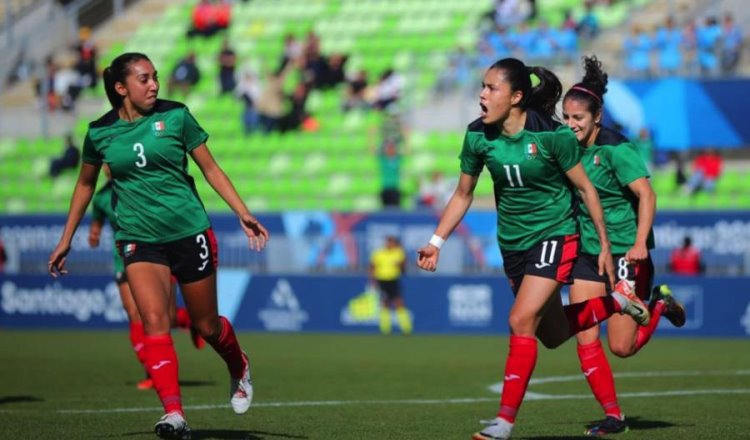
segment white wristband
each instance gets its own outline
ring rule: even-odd
[[[433,234],[430,240],[429,239],[429,243],[438,249],[440,249],[445,242],[445,239],[437,235]]]

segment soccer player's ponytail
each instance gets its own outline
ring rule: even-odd
[[[510,85],[512,91],[522,91],[523,97],[519,105],[524,110],[531,108],[549,117],[554,117],[556,105],[562,94],[562,85],[559,79],[552,71],[540,66],[528,66],[516,58],[504,58],[494,63],[489,69],[499,69],[505,71],[505,79]]]
[[[599,113],[603,106],[603,97],[607,90],[608,78],[608,74],[602,70],[602,65],[596,56],[583,57],[585,73],[583,79],[570,88],[565,95],[565,100],[572,99],[586,103],[590,112],[595,115]]]
[[[551,71],[541,66],[529,66],[528,70],[532,85],[531,93],[527,101],[527,108],[531,108],[550,117],[554,117],[557,103],[562,95],[562,84],[558,77]]]
[[[103,79],[105,91],[108,99],[114,109],[122,108],[123,98],[115,89],[115,85],[119,82],[124,83],[129,71],[129,65],[142,59],[151,62],[146,55],[141,53],[132,52],[121,54],[112,61],[111,65],[105,68],[103,72]]]

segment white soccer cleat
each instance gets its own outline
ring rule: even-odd
[[[183,415],[178,412],[171,412],[164,415],[155,425],[154,429],[157,436],[162,439],[183,440],[190,440],[191,436],[191,432]]]
[[[472,440],[505,440],[510,439],[513,424],[499,417],[497,417],[490,421],[488,425],[481,431],[472,435]]]
[[[247,356],[243,351],[243,358],[245,362],[245,366],[242,378],[238,379],[231,378],[230,383],[230,394],[231,398],[230,403],[234,412],[239,415],[244,414],[250,408],[253,396],[253,389],[252,382],[250,378],[249,361]]]
[[[650,313],[644,302],[635,294],[633,282],[623,279],[616,284],[612,294],[621,306],[621,313],[624,314],[630,315],[639,325],[644,326],[648,325],[650,320]]]

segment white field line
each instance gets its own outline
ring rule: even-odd
[[[395,404],[412,405],[457,404],[489,402],[497,402],[499,397],[492,397],[432,399],[396,399],[374,400],[336,400],[314,401],[260,402],[252,404],[252,408],[272,408],[338,406],[365,405],[391,405]],[[630,392],[618,393],[618,398],[667,397],[676,396],[723,395],[750,395],[750,388],[738,388],[736,389],[706,389],[636,392]],[[733,370],[729,371],[678,371],[627,373],[615,374],[617,378],[631,377],[702,376],[739,376],[750,375],[750,370]],[[135,412],[159,412],[163,408],[155,406],[153,407],[140,407],[97,409],[82,409],[58,410],[57,413],[78,414],[128,413]],[[591,393],[577,394],[545,394],[527,391],[524,400],[565,400],[592,399]],[[583,380],[582,375],[556,376],[530,380],[530,385],[555,382],[564,382],[576,380]],[[184,406],[185,410],[208,410],[229,408],[229,404],[213,404],[211,405],[196,405]]]

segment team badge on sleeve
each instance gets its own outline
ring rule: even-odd
[[[527,147],[527,159],[531,159],[535,158],[538,152],[537,145],[536,143],[529,143]]]
[[[161,136],[164,132],[165,128],[165,124],[164,121],[155,121],[153,125],[153,129],[155,136]]]
[[[593,163],[595,166],[599,166],[601,162],[599,155],[594,155],[593,159]]]

